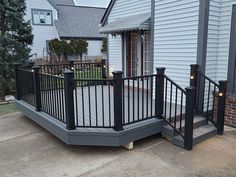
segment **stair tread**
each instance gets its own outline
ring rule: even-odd
[[[195,129],[194,128],[193,135],[193,139],[195,139],[205,135],[212,132],[217,131],[217,128],[210,124],[206,124],[208,125],[204,125],[199,127]],[[179,135],[178,135],[174,137],[176,139],[183,140],[181,136]]]
[[[206,120],[207,119],[201,116],[195,116],[194,119],[194,124],[195,124],[202,121]],[[176,124],[176,128],[179,129],[180,127],[180,121],[177,121]],[[184,128],[185,126],[185,122],[183,119],[181,127]],[[171,129],[173,128],[169,125],[167,125],[163,127]]]

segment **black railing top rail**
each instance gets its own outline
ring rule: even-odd
[[[101,62],[83,62],[79,63],[66,63],[52,64],[40,64],[36,66],[64,66],[73,65],[71,66],[76,65],[87,65],[85,64],[90,65],[97,64],[101,64]]]
[[[24,67],[20,67],[18,70],[21,71],[30,72],[34,73],[33,72],[32,68]]]
[[[219,84],[214,81],[213,80],[202,73],[200,72],[198,72],[200,76],[204,78],[210,82],[211,83],[218,87],[219,87]]]
[[[157,75],[155,74],[151,75],[146,75],[140,76],[130,77],[126,77],[122,79],[124,80],[135,80],[139,79],[153,77]]]
[[[171,81],[171,85],[172,84],[184,93],[186,94],[186,90],[184,89],[180,86],[174,81],[168,77],[168,76],[164,74],[164,76],[170,83]]]
[[[77,82],[78,82],[82,81],[80,82],[85,81],[85,82],[88,81],[93,81],[91,82],[95,81],[96,83],[96,81],[107,82],[112,82],[115,80],[111,79],[94,79],[90,78],[92,79],[88,78],[89,79],[86,78],[82,79],[84,78],[80,79],[72,79]]]
[[[47,76],[56,78],[60,79],[64,79],[64,77],[56,75],[43,73],[39,73],[39,75],[43,76]]]

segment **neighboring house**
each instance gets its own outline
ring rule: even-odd
[[[228,79],[228,92],[229,94],[227,103],[229,108],[226,112],[227,123],[236,126],[235,108],[236,100],[236,62],[236,0],[179,0],[181,1],[171,0],[166,1],[160,0],[141,0],[143,1],[133,0],[126,1],[120,0],[112,0],[101,22],[100,32],[104,34],[108,34],[108,56],[110,72],[117,70],[122,70],[125,77],[131,77],[155,73],[155,67],[167,67],[166,74],[183,87],[188,86],[190,73],[189,68],[189,64],[199,64],[201,71],[215,81]]]
[[[55,38],[58,38],[62,40],[81,39],[85,39],[88,43],[88,51],[86,56],[100,56],[107,57],[101,51],[104,35],[99,34],[99,23],[105,11],[105,8],[75,6],[73,0],[26,0],[27,10],[25,18],[27,20],[31,20],[33,31],[34,37],[34,41],[32,49],[33,58],[45,58],[48,54],[48,45],[49,41]]]

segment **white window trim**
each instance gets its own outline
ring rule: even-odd
[[[44,9],[33,9],[32,7],[31,11],[32,21],[32,25],[47,26],[53,26],[53,14],[52,10]],[[48,24],[44,23],[46,24],[40,23],[35,23],[34,20],[34,13],[35,11],[40,12],[50,12],[51,14],[51,24]]]

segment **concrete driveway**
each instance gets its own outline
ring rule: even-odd
[[[186,151],[173,145],[158,135],[135,142],[135,148],[130,151],[123,148],[95,147],[68,146],[64,144],[47,132],[28,119],[20,113],[14,113],[0,118],[0,176],[3,177],[91,177],[123,177],[127,176],[134,177],[141,177],[145,176],[150,177],[159,177],[157,176],[169,177],[236,177],[236,129],[226,127],[225,135],[212,138],[194,147],[192,151]]]

